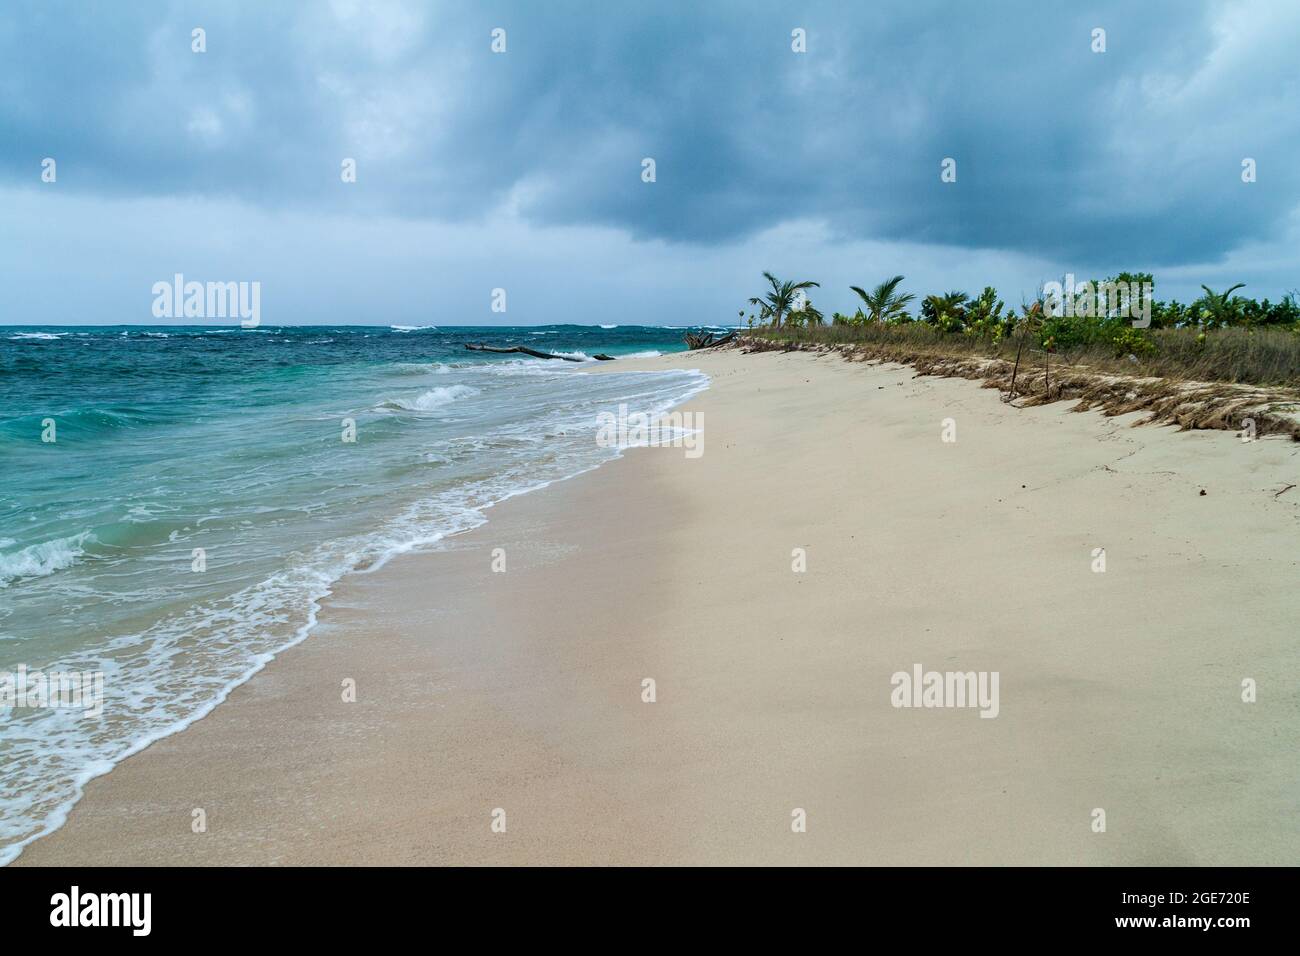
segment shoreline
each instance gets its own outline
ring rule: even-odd
[[[168,738],[184,732],[194,724],[208,716],[234,692],[258,675],[266,666],[308,639],[316,628],[319,613],[343,580],[355,575],[366,575],[379,571],[395,558],[430,553],[444,541],[472,532],[489,521],[485,513],[507,502],[583,476],[615,461],[627,452],[624,448],[615,457],[584,466],[575,472],[517,488],[476,508],[482,520],[468,526],[438,533],[436,538],[423,538],[389,550],[372,559],[366,558],[331,580],[320,593],[311,598],[307,619],[284,643],[252,660],[246,670],[222,687],[216,697],[185,718],[147,734],[118,756],[101,762],[110,764],[87,769],[75,779],[76,793],[51,813],[41,830],[0,848],[0,867],[7,866],[18,860],[28,846],[59,831],[73,810],[83,798],[86,785],[109,774],[124,761]],[[666,415],[709,387],[708,376],[702,376],[703,381],[695,384],[669,406],[657,406],[652,416]],[[604,371],[624,371],[626,366],[608,367]],[[646,354],[658,357],[666,353],[653,352]],[[652,369],[631,369],[652,374]],[[634,354],[633,359],[648,357]],[[582,374],[581,370],[574,369],[573,374]]]
[[[488,523],[448,539],[445,551],[398,555],[377,571],[345,576],[322,603],[312,636],[282,652],[207,715],[91,780],[62,828],[28,846],[13,865],[72,863],[1266,863],[1294,861],[1298,840],[1284,824],[1296,811],[1286,739],[1297,653],[1288,640],[1296,504],[1264,495],[1269,481],[1295,476],[1295,452],[1281,439],[1244,445],[1225,433],[1179,433],[1052,405],[1009,409],[969,380],[913,378],[913,370],[796,353],[749,355],[728,351],[634,360],[642,368],[701,367],[711,386],[675,409],[707,414],[705,454],[693,462],[678,449],[636,449],[581,475],[494,505]],[[891,708],[889,674],[948,662],[1003,675],[999,718]],[[1103,575],[1088,570],[1092,544],[1105,543],[1113,566]],[[1254,593],[1271,597],[1255,611],[1244,634],[1238,605]],[[1236,702],[1241,677],[1259,680],[1259,703]],[[1109,833],[1090,832],[1092,808],[1108,807]],[[940,421],[955,416],[959,441],[940,443]],[[789,831],[794,808],[808,810],[808,832]],[[808,572],[790,571],[794,547],[806,549]],[[490,571],[495,547],[505,548],[507,573]],[[644,678],[656,679],[657,701],[641,702]],[[506,809],[507,832],[491,832],[494,809]],[[340,700],[342,681],[356,680],[356,703]],[[191,832],[194,809],[205,809],[207,832]]]

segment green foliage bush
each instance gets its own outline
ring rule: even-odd
[[[1130,326],[1124,325],[1113,331],[1110,341],[1116,357],[1131,355],[1141,358],[1155,354],[1159,350],[1155,343],[1144,330],[1134,328]]]

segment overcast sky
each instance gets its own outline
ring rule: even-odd
[[[826,314],[855,307],[849,285],[871,285],[898,272],[915,293],[994,286],[1014,304],[1065,273],[1101,277],[1124,269],[1155,272],[1157,297],[1195,298],[1200,286],[1247,282],[1246,294],[1276,298],[1300,285],[1300,68],[1300,2],[1095,2],[585,2],[59,2],[8,2],[0,26],[0,323],[150,323],[155,281],[261,281],[263,323],[528,324],[553,322],[682,324],[732,322],[766,271],[823,283],[811,299]],[[491,312],[492,289],[507,289],[507,313]],[[341,181],[343,159],[356,159],[357,182]],[[41,182],[44,158],[56,159],[57,181]],[[192,30],[206,30],[206,53],[192,52]],[[1256,160],[1257,182],[1242,182],[1244,158]],[[943,159],[956,160],[956,182],[941,181]],[[505,30],[505,53],[492,52],[493,29]],[[806,31],[806,53],[792,50],[794,29]],[[655,160],[655,182],[642,181],[644,158]],[[1094,52],[1093,29],[1105,29],[1105,53]]]

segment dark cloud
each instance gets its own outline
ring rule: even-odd
[[[1036,2],[764,3],[273,4],[253,3],[87,5],[33,1],[9,11],[0,32],[0,180],[9,187],[35,182],[41,156],[57,157],[61,188],[107,196],[226,196],[263,206],[447,221],[481,220],[504,208],[538,225],[608,225],[640,238],[707,244],[740,240],[788,220],[820,220],[842,237],[1010,250],[1064,263],[1122,262],[1136,268],[1210,261],[1247,242],[1274,237],[1300,200],[1292,39],[1300,22],[1295,5],[1161,0],[1080,5]],[[361,178],[354,188],[339,184],[339,162],[356,156]],[[1259,182],[1243,185],[1239,165],[1247,155],[1259,161]],[[507,29],[508,53],[496,56],[488,48],[493,27]],[[190,53],[190,29],[207,29],[208,53]],[[808,53],[790,51],[790,30],[806,28]],[[940,161],[957,160],[957,183],[940,183]],[[641,183],[641,158],[656,159],[657,183]],[[1092,28],[1106,29],[1107,53],[1090,51]]]

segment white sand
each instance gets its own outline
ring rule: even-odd
[[[679,449],[642,449],[601,470],[492,509],[489,525],[456,539],[448,553],[407,557],[343,583],[322,614],[318,633],[280,658],[205,719],[94,780],[64,829],[30,847],[18,863],[437,863],[1296,864],[1300,859],[1297,546],[1300,488],[1274,495],[1300,478],[1299,445],[1277,439],[1244,444],[1228,432],[1180,433],[1054,406],[1015,410],[969,381],[913,378],[911,370],[848,364],[833,356],[719,353],[640,360],[637,367],[702,367],[715,385],[686,407],[704,415],[704,455],[692,461]],[[982,720],[974,709],[894,709],[889,678],[918,663],[931,670],[999,672],[999,716]],[[506,548],[507,573],[491,573],[491,550]],[[792,548],[807,549],[807,573],[791,572]],[[193,808],[205,808],[209,832],[191,833]],[[1258,681],[1258,702],[1242,703],[1242,679]],[[490,832],[492,809],[506,810],[507,832]],[[343,703],[340,683],[355,678],[359,701]],[[943,418],[956,420],[957,442],[940,441]],[[807,811],[807,833],[791,832],[793,809]],[[656,680],[657,702],[640,700],[645,677]],[[1092,832],[1093,808],[1106,810],[1106,833]],[[1091,570],[1096,547],[1106,548],[1106,573]]]

